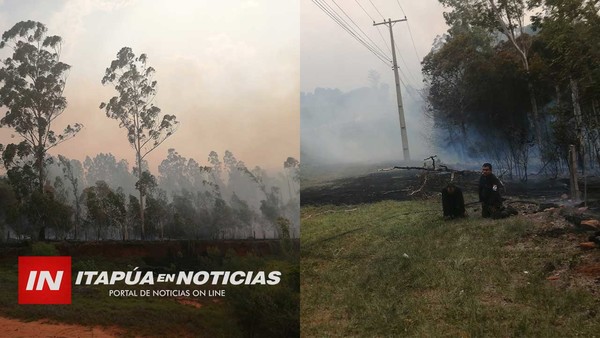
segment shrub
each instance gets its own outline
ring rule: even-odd
[[[41,242],[37,242],[32,244],[32,255],[37,256],[57,256],[60,254],[59,253],[54,244]]]

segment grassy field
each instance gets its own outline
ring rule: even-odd
[[[443,221],[438,200],[401,202],[390,201],[354,206],[302,207],[301,286],[301,332],[303,337],[535,337],[600,336],[600,296],[598,284],[570,283],[565,273],[559,280],[548,280],[549,276],[578,265],[583,254],[599,255],[600,251],[583,253],[576,242],[563,245],[564,239],[542,235],[534,221],[524,215],[502,220],[483,219],[475,213],[465,220]],[[552,222],[551,215],[542,222]]]

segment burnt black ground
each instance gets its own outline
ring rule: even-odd
[[[406,198],[406,192],[407,186],[412,185],[412,181],[417,181],[406,175],[401,175],[397,172],[376,172],[362,176],[337,179],[320,185],[307,188],[301,190],[301,205],[342,204],[353,204],[370,203],[387,199],[400,200]]]
[[[364,175],[341,178],[326,182],[316,186],[301,189],[301,205],[315,205],[332,204],[337,205],[371,203],[386,200],[407,200],[416,196],[411,194],[422,186],[425,172],[417,170],[392,170],[372,172]],[[437,193],[450,179],[450,172],[435,172],[428,174],[428,181],[421,192],[425,193]],[[461,184],[468,185],[470,190],[477,185],[472,179],[462,180]]]
[[[376,202],[384,200],[407,200],[439,193],[446,183],[450,181],[450,172],[427,172],[419,170],[408,170],[396,169],[387,171],[372,171],[365,174],[327,180],[301,189],[301,205],[323,205],[327,204],[340,205],[351,205]],[[539,202],[565,202],[564,195],[570,193],[568,179],[562,178],[557,179],[541,177],[533,177],[526,182],[514,181],[504,179],[505,188],[504,197],[516,199],[533,199]],[[467,194],[477,194],[477,188],[479,177],[479,172],[466,172],[455,176],[454,181]],[[591,177],[588,181],[588,198],[592,206],[596,205],[600,195],[600,179]],[[580,181],[580,189],[583,190],[583,185]],[[428,181],[423,184],[426,175]]]

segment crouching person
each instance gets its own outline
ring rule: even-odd
[[[443,214],[445,219],[451,219],[458,218],[466,216],[464,200],[462,190],[451,182],[442,190],[442,198]]]
[[[479,200],[482,204],[482,218],[488,218],[497,219],[509,217],[511,215],[517,215],[517,210],[509,206],[505,207],[503,204],[503,199],[500,194],[500,191],[504,189],[504,188],[501,182],[492,172],[492,166],[489,162],[482,165],[482,174],[479,183]]]

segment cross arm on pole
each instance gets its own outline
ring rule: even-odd
[[[406,16],[404,19],[393,20],[393,21],[390,19],[388,19],[388,21],[383,20],[385,21],[378,23],[373,22],[373,26],[375,26],[383,24],[390,24],[398,22],[407,21],[407,20]]]

